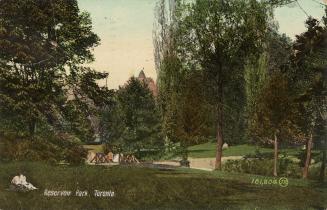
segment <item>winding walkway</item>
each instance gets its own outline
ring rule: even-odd
[[[212,171],[214,168],[215,162],[215,158],[188,158],[188,159],[190,162],[190,168],[199,169],[203,170]],[[154,164],[158,164],[175,166],[179,166],[179,162],[174,160],[166,160],[162,161],[155,161]],[[228,160],[239,160],[243,158],[243,156],[230,156],[226,157],[222,157],[222,162],[226,162]]]

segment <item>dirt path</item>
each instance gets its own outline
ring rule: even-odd
[[[190,168],[200,169],[207,170],[213,170],[214,168],[215,162],[215,158],[190,158],[188,159],[190,162]],[[244,158],[241,156],[229,156],[227,157],[222,157],[222,161],[223,163],[227,161],[228,160],[238,160]]]
[[[188,158],[188,159],[190,162],[190,168],[205,170],[206,170],[210,171],[214,169],[215,162],[215,158]],[[179,166],[179,161],[167,160],[165,161],[155,161],[154,164],[158,164],[174,166]],[[238,160],[244,158],[241,156],[227,156],[229,157],[224,157],[222,158],[222,162],[226,162],[228,160]]]

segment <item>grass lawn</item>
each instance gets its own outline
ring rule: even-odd
[[[213,143],[209,142],[207,143],[201,144],[189,147],[189,155],[190,157],[199,158],[206,158],[215,157],[216,153],[216,143]],[[252,145],[248,145],[244,144],[245,145],[241,145],[231,146],[227,149],[223,149],[223,155],[224,157],[231,156],[242,156],[250,154],[255,154],[256,146]],[[281,149],[280,152],[285,152],[290,155],[293,155],[300,151],[300,149]],[[273,153],[273,149],[271,148],[259,148],[260,152],[263,153]]]
[[[26,162],[0,163],[0,209],[31,209],[35,210],[42,209],[239,209],[246,210],[261,209],[266,210],[273,209],[280,210],[323,209],[327,207],[327,190],[316,183],[307,181],[290,179],[288,187],[257,185],[251,184],[251,180],[257,176],[238,174],[229,174],[225,172],[208,172],[184,168],[173,170],[166,170],[121,166],[112,167],[90,166],[52,166],[40,163]],[[15,192],[6,190],[12,177],[20,172],[33,184],[40,189],[26,193]],[[77,189],[88,191],[89,195],[85,197],[72,196],[68,197],[47,197],[43,195],[45,190],[71,190],[74,194]],[[114,191],[115,197],[97,197],[93,196],[93,190]]]

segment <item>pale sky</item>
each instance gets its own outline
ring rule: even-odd
[[[156,74],[154,65],[153,50],[152,34],[154,18],[154,8],[157,0],[78,0],[81,11],[88,11],[91,15],[93,26],[93,31],[101,38],[101,44],[94,49],[95,61],[89,65],[99,71],[104,71],[109,72],[108,85],[109,88],[116,88],[120,85],[122,85],[133,75],[137,76],[142,67],[146,75],[151,77],[156,81]],[[301,10],[297,4],[292,5],[277,9],[275,12],[275,16],[280,25],[279,31],[286,34],[292,38],[305,30],[304,23],[306,17],[305,13]],[[324,11],[323,6],[316,2],[324,2],[324,0],[299,0],[300,6],[310,15],[319,19],[323,16]]]

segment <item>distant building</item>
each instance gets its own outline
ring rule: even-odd
[[[155,84],[154,80],[150,77],[146,77],[146,76],[143,70],[141,70],[138,77],[136,78],[140,81],[146,84],[152,93],[154,97],[157,97],[158,93],[157,85]]]

